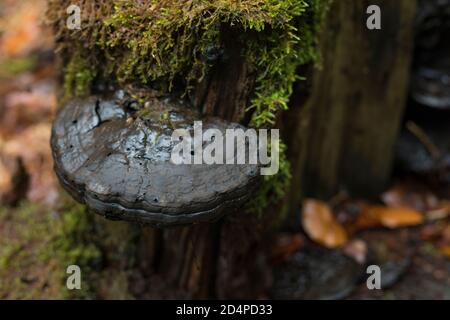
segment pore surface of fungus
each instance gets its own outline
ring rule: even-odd
[[[111,219],[126,220],[162,227],[188,224],[218,219],[225,213],[225,209],[239,205],[248,198],[258,179],[259,172],[258,165],[196,164],[174,164],[171,160],[171,153],[176,142],[172,140],[173,129],[185,129],[192,132],[194,121],[200,119],[199,115],[181,100],[170,98],[154,98],[146,103],[148,110],[134,111],[131,107],[133,102],[125,102],[123,91],[113,96],[93,96],[83,99],[73,99],[62,109],[54,123],[51,142],[55,164],[55,170],[62,184],[69,193],[80,202],[86,204],[90,209]],[[244,128],[240,125],[213,118],[203,120],[203,130],[216,129],[224,133],[226,129]]]

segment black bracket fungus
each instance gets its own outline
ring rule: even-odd
[[[250,196],[258,183],[259,172],[258,165],[245,164],[239,165],[215,164],[210,165],[186,164],[174,164],[171,160],[171,153],[176,142],[172,141],[172,134],[174,129],[185,129],[191,132],[195,121],[202,117],[185,102],[174,98],[153,98],[145,103],[146,107],[137,111],[130,107],[123,92],[113,95],[94,96],[83,99],[73,99],[62,108],[53,125],[51,143],[55,166],[55,171],[63,187],[78,201],[87,205],[89,209],[110,219],[132,221],[157,227],[165,227],[213,221],[223,216],[230,209],[242,205]],[[204,129],[214,128],[224,133],[227,129],[239,128],[244,129],[241,125],[225,122],[219,118],[202,119]]]

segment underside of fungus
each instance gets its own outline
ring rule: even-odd
[[[53,125],[51,142],[56,174],[64,188],[78,201],[87,205],[89,209],[110,219],[132,221],[159,227],[183,225],[216,220],[225,214],[227,210],[240,205],[249,198],[258,181],[259,170],[257,165],[246,164],[238,165],[216,164],[174,164],[171,160],[171,154],[175,143],[172,139],[173,130],[180,129],[193,130],[194,121],[202,119],[204,129],[214,128],[223,132],[227,129],[244,128],[238,124],[230,123],[215,118],[201,119],[200,115],[181,100],[168,97],[153,98],[146,102],[144,109],[136,110],[132,105],[137,102],[126,99],[123,91],[118,91],[113,94],[71,100],[60,111]]]

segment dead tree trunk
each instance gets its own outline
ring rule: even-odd
[[[262,237],[267,230],[265,221],[274,215],[268,214],[264,221],[242,209],[232,212],[219,222],[164,230],[145,229],[140,241],[140,261],[144,261],[143,270],[149,276],[145,298],[159,298],[166,295],[175,298],[213,298],[244,299],[249,297],[264,298],[269,284],[270,275],[266,274],[266,263],[262,248]],[[205,116],[215,116],[235,122],[243,122],[245,117],[245,109],[249,102],[253,90],[254,76],[241,54],[242,49],[236,40],[236,35],[231,31],[225,31],[225,45],[229,58],[215,66],[206,79],[198,86],[192,99],[197,107],[201,107]]]
[[[329,12],[321,37],[322,64],[312,72],[309,97],[305,97],[305,91],[296,94],[286,118],[291,119],[287,123],[289,132],[295,132],[290,139],[290,153],[293,166],[293,185],[289,200],[292,208],[298,207],[301,196],[300,191],[303,195],[328,198],[342,188],[356,195],[372,196],[382,191],[390,178],[394,145],[400,126],[406,102],[409,71],[412,54],[416,1],[406,0],[392,1],[388,0],[366,1],[341,0],[334,2]],[[366,26],[366,9],[374,3],[381,8],[382,30],[369,30]]]

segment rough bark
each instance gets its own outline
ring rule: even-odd
[[[249,103],[253,90],[255,74],[248,65],[242,55],[242,44],[237,41],[238,36],[234,30],[224,30],[224,46],[226,49],[226,58],[222,59],[211,71],[209,76],[196,88],[194,101],[196,106],[200,107],[205,115],[212,116],[216,116],[229,121],[238,122],[243,122],[245,115],[245,110]]]

